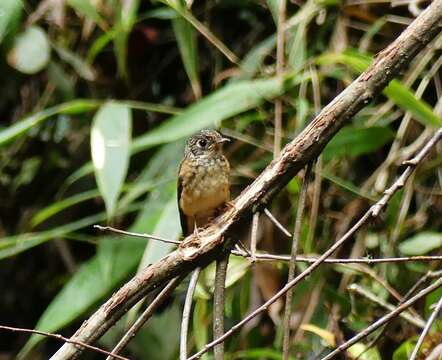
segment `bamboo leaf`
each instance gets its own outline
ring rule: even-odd
[[[392,80],[388,86],[383,91],[384,95],[386,96],[399,107],[405,111],[409,111],[415,119],[425,125],[436,127],[442,126],[442,119],[435,114],[426,102],[417,98],[410,89],[397,80]],[[341,63],[348,66],[355,72],[360,73],[364,71],[369,66],[372,61],[371,57],[358,53],[355,51],[349,51],[340,54],[332,53],[328,53],[321,56],[317,59],[318,63],[322,64]]]
[[[181,17],[172,19],[172,23],[175,35],[178,45],[181,57],[185,70],[190,81],[193,92],[196,99],[201,98],[201,89],[198,71],[198,53],[196,32],[193,26],[187,21]]]
[[[130,109],[125,105],[112,102],[109,102],[101,107],[94,118],[91,133],[91,152],[98,188],[105,202],[107,214],[109,219],[114,215],[116,208],[117,200],[127,172],[130,156],[129,150],[131,141],[131,137],[132,119]]]

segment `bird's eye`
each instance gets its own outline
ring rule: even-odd
[[[200,139],[199,141],[198,139],[197,145],[201,148],[205,148],[207,145],[207,141],[204,139]]]

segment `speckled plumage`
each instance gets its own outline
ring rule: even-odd
[[[206,224],[215,214],[230,198],[230,183],[229,179],[230,169],[228,161],[223,154],[223,142],[227,140],[222,137],[219,133],[213,130],[204,130],[193,136],[187,141],[184,158],[181,163],[179,170],[178,185],[178,202],[183,233],[185,236],[194,231],[195,224],[200,227]]]

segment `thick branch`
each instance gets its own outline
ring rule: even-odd
[[[234,200],[229,210],[219,217],[206,229],[200,232],[198,238],[192,234],[186,238],[178,249],[151,266],[147,267],[121,288],[86,321],[71,339],[91,344],[99,338],[136,303],[147,293],[175,277],[191,271],[198,266],[203,266],[222,255],[224,246],[230,247],[233,240],[229,239],[229,234],[233,234],[240,219],[250,215],[253,211],[269,202],[287,183],[292,177],[310,161],[318,156],[334,134],[388,85],[389,81],[408,65],[412,58],[439,33],[442,19],[442,0],[435,0],[390,46],[379,54],[372,65],[316,116],[303,132],[284,148],[279,157],[272,162],[255,181]],[[71,344],[65,344],[51,359],[75,359],[82,351]]]

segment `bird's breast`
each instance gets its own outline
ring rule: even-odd
[[[180,201],[180,205],[184,213],[188,216],[195,216],[206,215],[219,207],[229,200],[230,195],[229,182],[229,166],[226,159],[212,159],[205,162],[201,162],[189,167],[183,177],[183,186]]]

